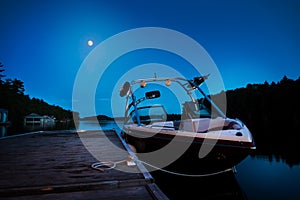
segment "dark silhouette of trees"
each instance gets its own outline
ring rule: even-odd
[[[4,66],[0,61],[0,83],[2,83],[2,78],[6,77],[5,76],[4,73],[5,69],[4,71]]]
[[[269,132],[286,132],[289,130],[295,130],[300,128],[299,107],[300,98],[298,94],[300,90],[300,76],[296,81],[289,79],[285,76],[277,83],[272,83],[271,85],[266,82],[263,84],[248,84],[246,88],[242,88],[226,91],[227,99],[227,115],[230,117],[237,117],[239,118],[249,125],[254,132],[261,131]]]
[[[24,86],[24,82],[20,80],[16,79],[12,79],[8,78],[4,80],[2,79],[5,77],[4,72],[4,66],[0,61],[0,108],[4,108],[8,110],[9,114],[8,116],[11,123],[11,132],[22,132],[24,128],[24,117],[31,113],[36,113],[40,115],[44,115],[53,116],[59,121],[65,121],[67,120],[72,121],[71,119],[73,118],[71,110],[66,110],[58,106],[50,105],[43,100],[35,98],[31,98],[23,93],[25,92]]]
[[[298,144],[298,140],[300,132],[300,105],[299,107],[300,99],[299,95],[300,87],[300,77],[296,80],[289,79],[286,75],[278,83],[273,82],[270,84],[266,81],[262,84],[249,84],[244,88],[240,88],[233,90],[226,91],[227,101],[227,116],[233,118],[238,118],[246,124],[252,133],[257,144],[257,154],[269,155],[270,160],[275,156],[276,160],[282,160],[291,166],[294,164],[300,163],[300,155],[297,153],[300,149]]]

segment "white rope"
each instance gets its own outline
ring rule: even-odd
[[[149,166],[158,170],[168,173],[175,175],[183,176],[194,177],[204,177],[216,175],[231,171],[235,171],[234,168],[231,168],[216,172],[204,174],[191,174],[179,173],[163,169],[150,164],[146,162],[142,161],[138,161]]]
[[[113,169],[117,166],[115,165],[128,161],[127,158],[126,160],[122,160],[113,162],[114,161],[108,161],[93,163],[91,166],[91,168],[98,170],[102,172],[105,170],[108,170]]]

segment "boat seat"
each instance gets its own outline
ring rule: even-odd
[[[178,123],[174,123],[177,125],[175,126],[173,121],[165,121],[163,122],[155,122],[151,124],[146,126],[147,127],[157,129],[173,130],[178,130],[179,126]]]
[[[232,122],[232,120],[225,119],[221,118],[217,118],[213,119],[209,118],[203,118],[199,119],[190,119],[182,120],[181,130],[185,131],[201,133],[205,133],[209,131],[210,130],[220,130],[229,129],[229,127],[231,127],[238,130],[240,126],[241,125],[235,124],[239,126],[233,127],[235,126],[230,125]]]

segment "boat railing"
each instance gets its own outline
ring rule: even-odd
[[[123,88],[125,88],[125,84],[127,84],[126,87],[125,92],[122,91],[122,94],[126,93],[127,95],[126,105],[125,112],[125,117],[128,113],[128,111],[131,106],[134,106],[134,108],[137,120],[138,125],[142,125],[141,124],[137,110],[137,104],[146,99],[147,98],[136,99],[136,98],[132,91],[132,87],[136,84],[140,84],[140,87],[144,87],[150,82],[165,82],[166,85],[169,86],[171,85],[171,82],[175,82],[181,86],[186,92],[192,101],[192,102],[196,103],[198,101],[192,96],[191,91],[196,90],[198,90],[202,96],[206,99],[217,112],[221,117],[226,118],[226,116],[224,113],[210,98],[200,87],[205,81],[208,78],[209,74],[205,76],[196,77],[192,80],[188,80],[180,77],[170,78],[158,78],[155,76],[154,78],[140,79],[134,80],[129,84],[127,81],[124,85]],[[129,102],[129,98],[131,97],[132,102],[130,104]]]

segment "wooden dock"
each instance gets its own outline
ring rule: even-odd
[[[1,173],[0,184],[0,199],[108,199],[168,199],[156,185],[152,177],[145,169],[142,165],[128,166],[127,162],[129,155],[125,145],[114,131],[89,131],[77,133],[73,131],[53,131],[49,132],[39,132],[10,138],[0,139],[0,169]],[[112,169],[106,168],[100,168],[103,170],[96,170],[91,167],[93,163],[110,161],[115,165]]]

